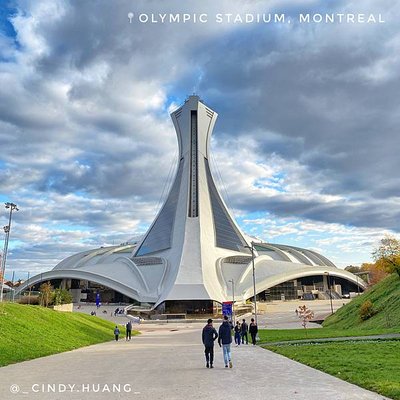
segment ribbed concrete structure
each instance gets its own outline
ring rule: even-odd
[[[239,228],[230,214],[214,183],[209,164],[210,140],[218,114],[208,107],[196,96],[190,96],[186,102],[171,115],[178,138],[179,156],[177,172],[169,194],[162,208],[140,243],[93,250],[71,256],[60,263],[51,271],[38,275],[30,280],[29,285],[51,279],[71,279],[97,282],[140,302],[150,302],[158,305],[167,300],[212,300],[220,302],[232,299],[230,280],[234,279],[236,299],[244,301],[252,296],[252,276],[251,241]],[[312,251],[283,245],[256,243],[255,264],[258,293],[284,282],[308,276],[330,276],[340,278],[364,288],[362,281],[349,272],[341,270],[323,256]]]

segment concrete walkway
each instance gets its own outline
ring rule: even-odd
[[[222,353],[217,344],[215,348],[216,356],[215,369],[205,369],[203,347],[200,342],[202,324],[191,325],[167,324],[168,325],[142,326],[143,334],[129,341],[110,342],[56,355],[42,358],[0,368],[0,399],[69,399],[136,399],[140,400],[155,399],[224,399],[237,400],[242,399],[307,400],[311,399],[338,400],[376,400],[384,397],[360,388],[261,348],[248,345],[232,348],[234,365],[232,370],[223,366]]]

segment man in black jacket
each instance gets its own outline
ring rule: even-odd
[[[246,340],[246,344],[248,344],[248,326],[245,320],[245,319],[242,320],[241,329],[241,340],[243,345],[244,343],[245,339]]]
[[[212,319],[208,319],[207,324],[203,329],[202,334],[202,341],[205,347],[206,367],[209,368],[213,368],[214,354],[214,341],[218,338],[218,334],[216,330],[213,326],[212,323]]]
[[[251,322],[249,327],[249,331],[252,339],[252,344],[255,345],[256,345],[256,338],[258,331],[258,327],[254,320],[254,318],[251,318]]]

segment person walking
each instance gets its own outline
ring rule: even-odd
[[[243,345],[244,343],[244,338],[246,341],[247,346],[248,344],[248,325],[245,320],[245,319],[242,320],[241,329],[241,341]]]
[[[237,321],[235,326],[234,329],[234,334],[236,346],[239,346],[241,342],[241,328],[240,323],[241,322]]]
[[[251,322],[249,327],[249,331],[252,339],[252,344],[255,345],[256,345],[256,338],[258,331],[258,327],[256,323],[254,322],[254,318],[251,318]]]
[[[223,323],[220,325],[218,335],[218,343],[221,348],[221,343],[222,345],[223,355],[225,366],[225,368],[228,368],[228,365],[231,369],[233,366],[231,359],[231,349],[230,347],[232,342],[231,327],[227,315],[225,315],[224,318]]]
[[[126,325],[126,341],[131,340],[132,326],[132,325],[131,321],[127,321],[129,322]]]
[[[116,342],[117,341],[118,341],[120,333],[120,331],[118,327],[119,326],[115,326],[114,333]]]
[[[218,338],[218,334],[216,330],[213,326],[212,324],[213,320],[212,319],[208,319],[207,321],[207,325],[203,328],[202,333],[202,341],[205,347],[206,368],[215,368],[213,367],[214,355],[214,341]]]

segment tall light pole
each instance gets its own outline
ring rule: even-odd
[[[324,273],[327,277],[329,292],[330,300],[331,314],[335,313],[333,311],[332,294],[332,290],[329,277],[329,272],[324,272]]]
[[[253,285],[254,303],[254,308],[255,322],[258,326],[257,312],[256,293],[256,286],[255,271],[254,252],[254,244],[255,243],[251,242],[251,246],[245,246],[245,248],[247,248],[251,250],[252,258],[252,265],[253,281]]]
[[[12,276],[12,302],[16,301],[15,300],[15,288],[14,283],[15,275],[15,271],[13,271]]]
[[[28,284],[28,291],[29,289],[28,296],[28,305],[30,305],[30,300],[31,288],[29,284],[30,282],[30,271],[28,271],[28,280],[27,278]]]
[[[5,276],[6,261],[8,248],[9,239],[11,227],[12,215],[13,211],[18,211],[17,205],[13,203],[9,202],[5,203],[5,208],[10,210],[9,213],[9,221],[8,225],[4,226],[3,228],[6,235],[5,238],[1,270],[1,281],[0,298],[0,302],[4,301],[3,300],[3,295]]]
[[[232,279],[228,281],[232,283],[232,316],[233,324],[235,324],[236,323],[235,319],[234,302],[235,304],[234,289],[234,279]]]
[[[359,287],[358,279],[358,275],[354,275],[356,276],[357,286],[357,296],[361,295],[360,294]]]

